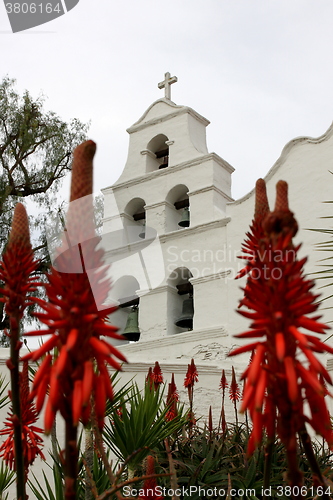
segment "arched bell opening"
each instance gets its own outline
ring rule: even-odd
[[[190,281],[192,275],[189,269],[181,267],[172,271],[168,280],[169,287],[168,298],[168,334],[174,334],[193,330],[194,306],[194,293],[193,286]]]
[[[136,278],[132,276],[123,276],[114,283],[112,290],[112,300],[119,305],[118,310],[112,314],[112,322],[119,328],[118,333],[124,337],[124,341],[137,341],[140,339],[139,318],[139,297],[136,292],[141,288]]]
[[[166,232],[169,232],[190,227],[190,206],[188,193],[189,189],[186,185],[178,185],[170,190],[166,198],[167,203],[166,208]]]
[[[139,320],[139,309],[138,305],[140,300],[136,300],[138,301],[134,303],[130,307],[127,317],[126,325],[122,333],[121,333],[126,340],[135,342],[139,341],[140,337]],[[125,305],[128,309],[129,304]]]
[[[149,141],[147,145],[147,149],[141,153],[146,153],[147,160],[146,171],[150,172],[169,167],[169,145],[165,143],[168,141],[168,137],[163,134],[159,134]]]
[[[128,232],[128,241],[132,242],[140,240],[145,238],[146,232],[146,213],[145,208],[146,202],[141,198],[135,198],[129,202],[126,206],[124,211],[126,218],[126,222],[124,225]]]

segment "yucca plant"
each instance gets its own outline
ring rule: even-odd
[[[323,234],[328,239],[321,241],[315,245],[316,250],[322,252],[326,253],[327,257],[321,259],[318,265],[322,268],[318,271],[312,273],[315,279],[325,283],[318,288],[323,289],[328,289],[328,293],[324,297],[319,300],[319,302],[324,302],[327,309],[333,308],[333,305],[328,305],[332,302],[329,301],[333,298],[333,229],[329,227],[325,228],[312,228],[309,230]],[[329,215],[320,217],[320,219],[327,220],[333,219],[333,215]],[[322,203],[329,204],[333,204],[333,201],[325,201]],[[333,335],[331,335],[327,338],[329,338]],[[329,173],[333,174],[333,172]]]
[[[15,472],[10,470],[5,464],[2,460],[0,467],[0,500],[7,500],[8,496],[8,492],[7,494],[6,491],[14,481],[15,479]]]
[[[123,398],[121,405],[121,410],[113,409],[109,415],[109,421],[105,426],[103,433],[104,441],[107,447],[122,461],[127,460],[128,470],[129,477],[133,477],[137,467],[151,451],[157,448],[162,450],[164,440],[168,437],[177,434],[186,423],[187,415],[182,411],[182,407],[179,408],[177,416],[170,421],[166,420],[166,415],[169,408],[164,402],[163,390],[157,390],[151,389],[147,383],[142,393],[135,382],[131,388],[129,400],[127,401]]]
[[[6,391],[7,388],[9,384],[6,381],[6,380],[5,376],[1,374],[0,377],[0,409],[4,408],[9,402],[9,397],[7,392]]]
[[[32,471],[32,475],[35,480],[36,484],[32,483],[29,479],[29,486],[35,496],[36,500],[64,500],[64,492],[63,473],[62,468],[57,467],[56,463],[53,466],[53,484],[51,484],[44,470],[42,472],[43,474],[44,484],[40,483]]]
[[[94,486],[99,494],[101,494],[112,486],[103,462],[102,458],[94,450],[93,459],[93,466],[90,472],[93,480]],[[83,476],[81,483],[83,485],[85,485],[85,479]]]

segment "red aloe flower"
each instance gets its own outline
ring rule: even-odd
[[[190,409],[188,414],[189,428],[189,433],[191,437],[192,429],[196,422],[195,416],[193,410],[193,390],[195,382],[198,382],[198,374],[196,366],[192,357],[191,363],[188,366],[188,368],[184,382],[184,387],[188,389],[188,393],[190,405]]]
[[[35,459],[38,455],[44,460],[46,460],[41,450],[43,441],[41,435],[44,430],[34,425],[38,418],[37,412],[29,396],[29,388],[28,363],[25,361],[21,375],[21,410],[22,432],[22,451],[26,476],[30,465],[32,465]],[[0,448],[0,454],[4,459],[6,463],[11,469],[15,469],[15,455],[14,442],[15,418],[12,413],[5,421],[5,428],[0,433],[3,436],[9,436],[2,444]]]
[[[240,399],[240,391],[239,384],[237,383],[234,367],[232,367],[232,379],[229,390],[229,395],[230,399],[233,403],[237,403]]]
[[[146,377],[146,384],[148,384],[150,389],[151,391],[152,389],[154,380],[153,371],[153,370],[150,366]]]
[[[314,430],[325,438],[329,445],[333,447],[333,434],[329,416],[324,399],[325,391],[321,377],[328,383],[332,383],[327,371],[317,358],[314,353],[333,352],[332,348],[320,341],[318,337],[302,330],[323,334],[328,327],[318,321],[320,316],[308,317],[317,310],[316,296],[310,292],[315,283],[304,278],[303,267],[306,259],[298,260],[297,255],[300,246],[294,247],[292,240],[297,231],[298,226],[288,205],[287,184],[281,180],[277,185],[277,196],[275,210],[267,215],[261,222],[260,237],[252,241],[253,253],[245,268],[249,274],[245,291],[245,297],[240,304],[247,307],[250,311],[240,310],[239,313],[251,320],[250,330],[236,336],[240,338],[260,338],[248,345],[234,350],[230,355],[235,355],[254,350],[252,359],[243,376],[246,381],[241,411],[249,410],[253,423],[253,429],[249,445],[249,453],[261,442],[263,428],[271,438],[276,430],[285,447],[290,460],[289,466],[294,472],[296,484],[300,483],[300,476],[292,464],[296,454],[296,433],[304,433],[306,422],[310,423]],[[307,403],[312,415],[306,417],[304,408]],[[307,367],[298,358],[301,354],[306,361]]]
[[[226,370],[222,369],[222,373],[219,387],[222,391],[223,398],[225,394],[225,390],[228,386],[228,383],[226,378],[225,371]]]
[[[166,414],[165,418],[168,422],[169,421],[173,420],[177,415],[178,411],[177,410],[177,402],[179,401],[179,397],[177,389],[174,378],[174,373],[172,373],[171,383],[168,384],[168,392],[167,396],[166,403],[169,408],[168,412]]]
[[[49,387],[49,395],[45,411],[45,432],[50,433],[57,410],[72,426],[77,426],[80,418],[85,425],[89,420],[91,407],[91,394],[94,393],[95,413],[99,427],[103,428],[106,399],[112,399],[113,392],[107,366],[121,371],[121,367],[114,357],[126,362],[125,358],[120,352],[101,337],[122,338],[114,332],[118,329],[105,322],[109,314],[114,311],[115,307],[103,308],[111,286],[106,274],[107,269],[102,260],[103,250],[95,248],[100,241],[95,235],[93,219],[92,188],[92,162],[96,147],[94,141],[87,141],[75,149],[72,171],[71,196],[64,236],[53,267],[47,277],[49,282],[45,287],[48,301],[35,300],[44,311],[34,315],[49,328],[29,333],[29,335],[51,335],[50,339],[34,352],[28,354],[25,358],[35,361],[45,356],[34,378],[32,395],[37,397],[37,410],[42,408],[47,387]],[[50,352],[57,348],[57,356],[53,358]]]
[[[20,339],[20,323],[25,309],[29,303],[28,294],[35,290],[35,284],[32,275],[37,266],[31,246],[28,218],[24,205],[18,203],[15,208],[9,240],[3,255],[3,259],[0,265],[0,278],[4,283],[1,293],[4,297],[0,299],[5,305],[5,310],[9,317],[10,331],[10,358],[6,363],[10,370],[11,382],[12,416],[10,420],[14,434],[10,434],[6,442],[6,447],[10,457],[10,441],[14,438],[15,456],[15,465],[17,480],[17,498],[26,498],[25,485],[25,475],[24,452],[22,438],[22,427],[20,393],[19,352],[22,343]]]
[[[159,364],[157,360],[155,363],[155,365],[153,371],[153,379],[155,391],[163,382],[163,377],[161,369]]]
[[[260,240],[264,237],[264,232],[262,226],[262,222],[267,214],[269,213],[269,207],[266,190],[266,185],[264,179],[258,179],[256,183],[256,188],[255,193],[256,197],[255,202],[255,216],[250,227],[250,231],[246,233],[247,238],[242,245],[242,250],[245,255],[238,257],[248,261],[247,265],[240,271],[236,277],[236,279],[240,278],[248,273],[252,269],[251,265],[253,263],[257,253]],[[240,305],[242,305],[241,301]]]
[[[165,498],[159,494],[161,490],[157,484],[156,477],[154,477],[145,479],[143,487],[140,491],[140,495],[139,499],[142,500],[150,499],[151,500],[162,500]],[[146,461],[147,459],[146,474],[148,476],[155,474],[155,461],[154,456],[148,455]]]
[[[238,420],[237,403],[240,399],[241,396],[240,391],[239,385],[237,382],[233,365],[232,367],[232,379],[229,390],[229,397],[232,402],[234,406],[235,416],[236,422],[236,426],[238,426]]]
[[[4,297],[0,299],[1,302],[4,302],[7,314],[11,316],[15,316],[15,323],[22,318],[24,310],[29,303],[27,301],[27,294],[35,290],[35,284],[34,279],[31,275],[35,271],[37,266],[30,241],[30,235],[28,217],[24,205],[19,202],[15,208],[9,240],[3,255],[3,259],[0,265],[0,279],[5,283],[1,293]]]
[[[184,382],[184,387],[188,389],[189,391],[193,389],[195,382],[198,382],[198,374],[196,366],[194,362],[194,359],[192,358],[191,362],[188,366],[188,370],[187,371]]]
[[[221,412],[219,422],[219,430],[222,424],[222,431],[225,432],[226,428],[225,416],[224,407],[225,395],[225,391],[229,384],[228,384],[224,369],[222,369],[222,373],[220,381],[219,387],[222,391],[222,401]]]

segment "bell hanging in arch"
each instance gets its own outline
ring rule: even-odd
[[[178,224],[180,227],[184,227],[185,228],[190,226],[190,214],[189,207],[185,207],[183,211],[181,219]]]
[[[182,306],[182,313],[179,318],[175,321],[175,325],[181,328],[192,330],[193,328],[193,321],[194,311],[193,302],[193,298],[191,295],[189,298],[184,300]]]
[[[138,324],[138,319],[139,311],[138,307],[133,306],[128,315],[126,326],[122,334],[128,341],[132,341],[137,342],[140,338],[140,330]]]
[[[139,236],[141,239],[145,239],[146,233],[146,223],[145,220],[142,226],[141,230],[139,234]]]

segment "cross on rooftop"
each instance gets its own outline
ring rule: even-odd
[[[165,98],[171,100],[171,84],[175,83],[178,80],[176,76],[171,77],[170,73],[169,72],[165,73],[165,80],[157,84],[159,89],[165,88]]]

